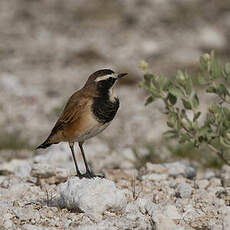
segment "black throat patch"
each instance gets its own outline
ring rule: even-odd
[[[92,107],[92,111],[96,118],[99,122],[104,124],[109,122],[113,120],[119,107],[119,100],[120,99],[116,98],[112,102],[109,98],[109,95],[108,97],[104,97],[100,96],[102,97],[95,97],[94,100]]]

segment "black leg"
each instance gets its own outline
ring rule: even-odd
[[[79,145],[83,158],[86,170],[86,173],[91,174],[91,170],[90,170],[85,156],[83,146],[83,142],[79,142]]]
[[[86,159],[83,147],[83,142],[79,142],[79,146],[81,150],[82,155],[84,162],[85,163],[86,173],[81,176],[84,177],[91,178],[95,177],[99,177],[104,178],[104,175],[97,175],[93,173],[94,172],[90,170]]]
[[[73,158],[77,173],[77,176],[80,178],[82,178],[82,175],[78,168],[77,162],[75,157],[74,148],[74,142],[69,142],[69,144],[72,154]]]

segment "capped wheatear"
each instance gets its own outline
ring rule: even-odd
[[[127,75],[127,73],[116,73],[109,69],[102,69],[91,74],[83,87],[72,95],[68,101],[60,117],[57,121],[48,138],[40,145],[36,148],[46,148],[53,144],[57,144],[61,142],[68,142],[71,150],[77,173],[77,176],[81,178],[83,177],[92,178],[96,176],[89,168],[83,148],[84,141],[95,136],[104,130],[108,126],[115,116],[119,107],[119,99],[113,95],[113,87],[116,81]],[[74,142],[78,142],[82,155],[87,173],[82,174],[79,170],[75,156],[74,149]]]

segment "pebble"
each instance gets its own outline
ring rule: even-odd
[[[184,183],[183,184],[179,184],[176,190],[176,193],[179,197],[184,198],[190,198],[190,197],[192,193],[192,188],[190,184]]]
[[[205,179],[201,180],[199,180],[196,182],[200,189],[206,189],[208,187],[209,183],[209,181]]]

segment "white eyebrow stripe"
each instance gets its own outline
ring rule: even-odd
[[[111,77],[114,78],[116,78],[116,75],[114,74],[109,74],[111,75],[100,76],[102,77],[98,77],[94,80],[97,82],[103,80],[105,80]]]

